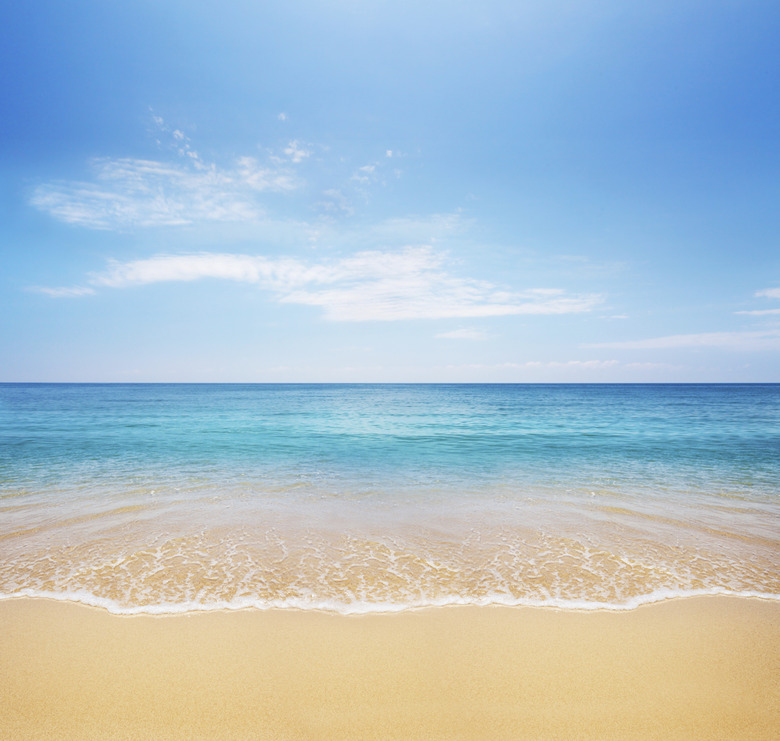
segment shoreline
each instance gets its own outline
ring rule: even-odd
[[[346,605],[340,603],[306,602],[302,600],[276,601],[271,603],[252,600],[206,604],[188,602],[179,604],[161,603],[131,607],[120,607],[111,600],[80,592],[70,593],[43,592],[24,589],[14,594],[0,594],[0,603],[19,600],[45,601],[77,605],[104,612],[116,617],[170,617],[200,614],[245,612],[291,612],[318,613],[344,617],[356,617],[372,615],[395,615],[413,612],[454,608],[494,608],[548,610],[579,613],[627,613],[650,606],[690,599],[721,597],[744,600],[756,600],[780,604],[780,595],[766,592],[752,591],[735,592],[719,588],[684,591],[662,590],[632,598],[622,603],[593,602],[586,600],[554,598],[544,601],[529,599],[519,599],[515,601],[488,598],[482,601],[448,600],[442,602],[401,604],[391,603],[357,603]]]
[[[780,601],[726,596],[677,597],[629,610],[575,610],[552,607],[452,606],[356,615],[289,609],[209,611],[159,615],[114,615],[101,608],[49,599],[23,597],[0,600],[0,653],[4,690],[0,698],[0,738],[75,738],[444,739],[772,739],[780,735]]]

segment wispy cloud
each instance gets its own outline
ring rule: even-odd
[[[347,215],[348,216],[354,214],[354,209],[351,203],[344,193],[339,189],[334,188],[323,191],[323,198],[316,206],[325,214],[331,216]]]
[[[484,332],[474,329],[466,328],[463,328],[441,333],[436,335],[436,338],[462,340],[485,340],[487,337]]]
[[[739,315],[760,316],[775,315],[780,315],[780,308],[773,308],[775,309],[752,310],[743,310],[734,312]]]
[[[386,185],[386,173],[391,172],[395,179],[401,178],[402,172],[398,167],[392,167],[389,161],[402,155],[399,152],[387,149],[384,154],[373,161],[358,167],[352,173],[350,181],[355,184],[356,189],[364,198],[368,198],[369,186],[378,185]]]
[[[88,177],[77,180],[52,180],[35,186],[29,201],[31,205],[65,223],[96,230],[122,230],[156,227],[176,227],[209,222],[257,225],[259,220],[274,221],[274,214],[269,212],[268,193],[289,193],[297,191],[307,198],[301,173],[306,161],[312,160],[310,167],[323,167],[323,160],[313,157],[314,151],[327,152],[328,148],[293,139],[275,148],[259,147],[256,154],[237,155],[226,162],[209,162],[195,149],[189,136],[152,112],[152,131],[156,144],[166,154],[150,158],[120,157],[94,157],[87,162]],[[364,203],[369,201],[369,186],[384,183],[385,158],[344,171],[345,158],[337,158],[339,165],[329,160],[332,170],[318,173],[322,187],[322,200],[308,205],[320,213],[319,221],[329,223],[353,216],[356,202]],[[286,114],[279,114],[279,121],[287,121]]]
[[[633,374],[651,371],[667,372],[680,370],[682,366],[655,362],[622,362],[614,359],[600,360],[595,359],[583,360],[577,359],[561,361],[537,361],[490,363],[474,363],[443,366],[446,371],[481,371],[503,375],[510,374],[507,378],[534,378],[538,379],[561,378],[581,377],[581,373],[590,374],[594,378],[604,378],[619,370],[624,370]]]
[[[436,252],[429,247],[417,247],[395,252],[365,252],[343,260],[335,268],[336,277],[328,287],[307,286],[290,292],[280,298],[281,302],[302,304],[322,307],[327,318],[336,321],[386,321],[412,319],[469,318],[526,314],[562,314],[589,311],[601,302],[601,297],[594,295],[569,295],[557,290],[531,290],[520,292],[506,292],[487,282],[453,276],[444,269],[444,254]]]
[[[590,368],[592,369],[613,367],[619,364],[616,360],[571,360],[567,361],[529,361],[523,364],[522,367],[529,368]]]
[[[479,370],[579,370],[585,369],[598,370],[613,368],[617,366],[630,367],[615,360],[570,360],[568,361],[542,361],[508,362],[490,364],[474,363],[458,366],[448,366],[448,368],[465,368]],[[659,364],[645,364],[649,366],[655,366]]]
[[[294,163],[299,163],[311,155],[311,151],[303,148],[303,146],[296,140],[292,140],[283,151],[286,156]]]
[[[767,309],[747,310],[736,311],[735,313],[740,315],[761,316],[780,315],[780,308],[771,308]],[[754,296],[759,298],[780,299],[780,288],[771,288],[760,290],[755,292]]]
[[[95,290],[90,287],[77,287],[62,287],[58,288],[36,287],[32,288],[31,290],[47,295],[54,298],[71,298],[94,294]]]
[[[763,351],[780,349],[780,328],[770,326],[766,329],[669,335],[642,339],[586,344],[582,347],[597,348],[639,350],[652,350],[714,348],[733,351]],[[735,314],[753,316],[765,316],[780,315],[780,308],[736,311]],[[760,290],[755,292],[755,297],[780,298],[780,287]]]
[[[151,160],[124,158],[120,159],[98,158],[90,162],[95,177],[90,181],[57,181],[37,186],[31,199],[32,205],[62,221],[87,228],[109,230],[133,227],[174,226],[190,224],[199,221],[243,221],[257,219],[263,212],[257,197],[259,192],[292,190],[296,185],[295,177],[289,169],[264,167],[253,157],[241,157],[229,169],[203,165],[198,159],[180,163],[167,163]]]
[[[299,141],[290,141],[281,154],[267,153],[265,162],[253,156],[239,156],[225,166],[204,162],[185,132],[167,125],[163,118],[152,113],[157,145],[177,155],[173,161],[135,158],[94,158],[87,163],[93,177],[85,181],[61,180],[41,184],[34,191],[30,200],[32,205],[64,222],[93,229],[120,230],[135,227],[181,226],[199,222],[244,222],[257,220],[264,212],[260,197],[261,193],[292,191],[301,184],[294,168],[311,154]]]
[[[338,260],[310,263],[296,258],[255,256],[243,254],[203,253],[183,255],[158,255],[147,259],[125,262],[112,261],[106,271],[89,275],[88,286],[69,289],[48,289],[61,293],[51,295],[82,295],[97,287],[118,288],[164,282],[191,281],[209,278],[249,283],[274,292],[279,302],[321,307],[327,319],[346,322],[485,317],[491,316],[563,314],[588,312],[603,300],[596,294],[568,294],[558,289],[532,289],[518,292],[503,290],[488,282],[455,276],[447,271],[446,253],[436,251],[428,245],[393,251],[365,251]]]
[[[355,239],[363,240],[367,239],[381,243],[404,243],[408,244],[433,243],[443,241],[467,231],[474,222],[458,213],[436,213],[434,214],[391,218],[362,228],[354,235]]]
[[[370,183],[376,179],[376,165],[370,164],[358,168],[353,174],[352,179],[363,185]]]
[[[588,344],[583,347],[596,348],[652,350],[657,349],[702,348],[716,348],[739,351],[749,351],[772,350],[780,349],[780,329],[770,329],[760,331],[713,332],[709,333],[672,335],[646,339]]]
[[[286,272],[298,273],[301,264],[294,260],[271,260],[258,256],[212,253],[201,253],[188,255],[159,255],[146,259],[127,262],[110,261],[107,271],[92,274],[89,282],[94,286],[120,288],[166,282],[186,282],[209,278],[270,285],[277,283],[279,277]]]

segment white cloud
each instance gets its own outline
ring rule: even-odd
[[[77,297],[95,294],[95,289],[88,287],[81,287],[77,286],[75,287],[47,288],[45,287],[36,287],[30,290],[42,293],[54,298],[66,298]]]
[[[455,235],[463,233],[472,226],[473,221],[463,218],[459,213],[446,213],[421,216],[412,216],[391,218],[362,229],[356,236],[362,241],[368,239],[381,243],[429,243],[447,239]]]
[[[295,189],[297,182],[290,171],[262,166],[256,158],[244,156],[237,159],[235,172],[238,182],[244,184],[253,190],[260,191],[268,190],[275,191],[287,191]]]
[[[770,309],[748,310],[735,311],[735,314],[742,315],[755,316],[780,315],[780,308],[772,308]],[[773,299],[780,299],[780,288],[771,288],[760,290],[755,292],[754,296]]]
[[[163,118],[152,113],[152,119],[158,131],[161,136],[168,136],[170,139],[168,145],[181,156],[190,157],[199,167],[200,163],[200,158],[197,152],[192,149],[190,139],[184,132],[179,129],[173,129],[167,124]],[[158,144],[163,145],[163,141],[157,139]]]
[[[304,184],[297,174],[302,162],[313,155],[313,146],[296,139],[277,149],[264,149],[262,155],[234,157],[229,163],[206,162],[195,149],[186,131],[171,126],[151,112],[152,130],[158,145],[168,152],[167,156],[153,159],[98,157],[87,162],[91,175],[82,180],[61,180],[44,182],[34,189],[30,201],[31,205],[68,224],[99,230],[125,230],[133,228],[174,227],[210,222],[254,225],[266,215],[263,193],[296,191]],[[323,188],[327,199],[317,205],[327,219],[353,215],[353,196],[357,193],[365,202],[368,186],[382,181],[382,162],[373,162],[360,167],[342,183]],[[426,237],[407,241],[416,243],[427,241]],[[286,120],[286,114],[279,113],[279,120]]]
[[[227,280],[257,284],[267,288],[285,290],[295,286],[326,281],[332,278],[328,269],[317,265],[310,267],[298,260],[291,258],[270,259],[260,256],[212,253],[183,255],[159,255],[151,258],[123,263],[111,260],[107,271],[92,274],[89,281],[91,285],[118,288],[164,282],[186,282],[208,278]]]
[[[774,308],[776,309],[753,310],[746,310],[734,312],[737,314],[742,315],[759,316],[772,315],[776,315],[780,314],[780,308]]]
[[[590,310],[601,301],[601,297],[593,295],[568,296],[557,292],[553,295],[531,291],[512,293],[501,291],[488,282],[451,276],[443,268],[444,256],[428,247],[417,247],[395,252],[364,252],[341,261],[335,271],[338,276],[333,287],[316,288],[306,287],[288,292],[280,301],[323,307],[327,318],[336,321],[387,321],[407,319],[469,318],[526,314],[553,314],[576,313]]]
[[[299,163],[304,159],[310,156],[311,152],[302,148],[298,141],[296,140],[289,142],[288,146],[283,151],[293,163]]]
[[[354,210],[349,200],[340,189],[328,189],[323,192],[324,200],[320,201],[317,205],[322,212],[328,216],[337,215],[343,215],[348,216],[353,214]]]
[[[388,160],[397,159],[401,154],[397,151],[386,149],[383,156],[372,162],[358,167],[352,174],[350,179],[355,185],[356,190],[361,193],[363,197],[367,197],[369,186],[378,185],[386,185],[386,175],[388,171],[389,164]],[[401,177],[402,171],[397,168],[390,170],[396,179]]]
[[[463,340],[484,340],[487,336],[482,331],[466,328],[459,329],[437,334],[435,338]]]
[[[288,121],[288,117],[286,113],[282,112],[280,112],[277,117],[279,121],[284,122]]]
[[[530,314],[563,314],[589,311],[601,302],[601,297],[593,294],[569,295],[560,290],[533,289],[522,292],[504,291],[487,282],[453,276],[445,270],[446,255],[427,246],[391,251],[365,251],[335,261],[310,263],[294,258],[272,258],[242,254],[206,253],[179,255],[158,255],[147,259],[125,262],[112,261],[106,271],[89,275],[88,288],[48,289],[52,291],[70,290],[72,295],[83,295],[96,286],[117,288],[163,282],[190,281],[208,278],[251,283],[274,292],[280,302],[321,307],[327,318],[334,321],[389,321],[407,319],[465,318]]]
[[[363,185],[373,182],[376,178],[376,165],[371,164],[359,167],[357,171],[352,175],[351,179]]]
[[[350,216],[356,212],[356,200],[342,190],[333,188],[323,191],[320,199],[315,205],[321,216],[315,224],[301,225],[307,234],[317,233],[317,242],[348,252],[375,250],[385,251],[389,248],[425,244],[435,246],[467,232],[474,220],[464,218],[457,213],[391,218],[376,222],[364,222],[342,223],[339,218]]]
[[[172,163],[130,158],[97,158],[90,162],[95,177],[90,181],[57,181],[37,186],[31,199],[32,205],[64,222],[89,228],[107,230],[134,227],[177,226],[203,221],[238,222],[256,220],[263,212],[256,193],[264,191],[289,191],[298,186],[294,176],[286,167],[264,167],[253,157],[241,157],[229,168],[219,168],[215,165],[206,166],[188,146],[179,152],[187,157],[183,162]]]
[[[595,370],[611,368],[622,365],[616,360],[571,360],[569,361],[528,361],[520,363],[516,362],[507,362],[492,364],[486,364],[476,363],[459,366],[448,366],[449,369],[462,368],[485,370],[528,370],[551,369],[561,370],[570,369],[576,370],[587,369]]]
[[[631,362],[622,364],[623,368],[634,370],[679,370],[683,367],[681,366],[668,363],[650,362]]]
[[[580,369],[599,369],[610,368],[620,364],[617,360],[572,360],[568,361],[529,361],[517,366],[524,368],[538,368],[561,369],[569,368]]]
[[[761,331],[721,332],[674,335],[638,340],[587,344],[585,347],[596,348],[625,349],[640,349],[717,348],[737,351],[770,350],[780,349],[780,329],[769,329]]]

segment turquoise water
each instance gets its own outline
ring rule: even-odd
[[[559,606],[628,608],[643,602],[690,593],[731,593],[780,597],[780,385],[156,385],[0,384],[0,595],[36,594],[99,604],[119,612],[283,606],[351,611],[391,610],[450,603],[550,604]]]

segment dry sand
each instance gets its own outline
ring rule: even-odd
[[[288,611],[209,613],[162,617],[118,617],[83,605],[24,599],[0,602],[0,737],[16,739],[538,739],[768,739],[780,739],[780,602],[715,597],[678,600],[625,612],[564,612],[551,609],[483,607],[449,607],[390,615],[346,616]]]

